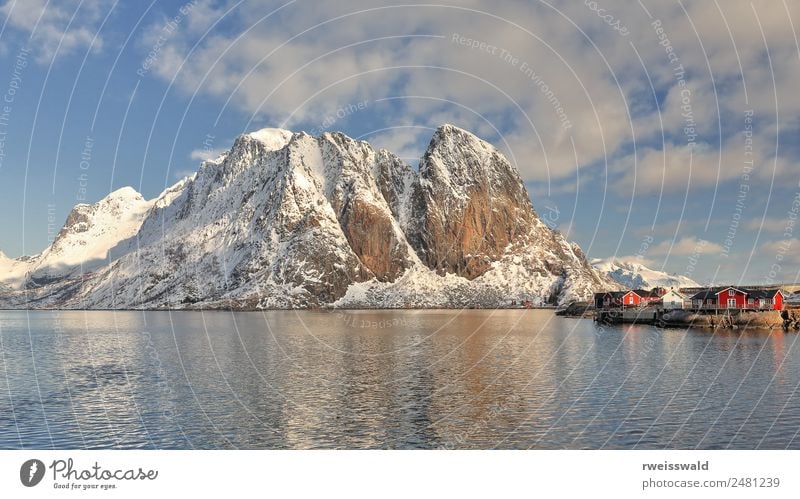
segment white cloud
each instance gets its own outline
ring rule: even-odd
[[[103,40],[97,31],[101,20],[105,17],[113,2],[109,0],[61,0],[57,1],[37,0],[8,0],[0,8],[0,12],[7,17],[9,25],[27,34],[30,38],[29,43],[24,44],[33,50],[34,56],[38,62],[49,62],[57,54],[64,55],[87,49],[98,52],[103,46]]]
[[[709,255],[717,254],[723,251],[723,247],[719,244],[692,236],[688,236],[675,240],[667,239],[649,247],[648,254],[657,255],[667,255],[690,256],[696,254],[700,255],[711,254]]]
[[[692,188],[711,186],[741,176],[744,158],[740,149],[736,152],[732,146],[719,150],[708,144],[700,144],[694,147],[669,144],[663,149],[643,148],[610,164],[610,170],[620,176],[615,186],[618,192],[629,195],[633,192],[638,195],[647,195],[657,193],[662,189],[669,192],[685,192]]]
[[[776,257],[783,261],[794,263],[800,263],[800,253],[797,248],[800,248],[800,241],[796,238],[775,240],[766,242],[760,246],[759,251],[763,257]]]
[[[763,219],[758,217],[747,221],[744,225],[746,229],[753,231],[759,231],[774,234],[780,234],[785,232],[789,226],[789,221],[785,218],[773,218],[767,217]]]
[[[378,126],[413,125],[430,128],[451,121],[495,142],[515,162],[526,180],[553,181],[576,179],[575,169],[611,160],[617,192],[631,193],[636,175],[636,195],[649,195],[661,190],[676,191],[734,181],[741,175],[743,112],[753,109],[755,157],[763,167],[755,175],[761,180],[792,175],[793,162],[785,150],[775,150],[774,134],[792,124],[800,110],[800,92],[795,91],[800,69],[792,27],[782,6],[769,2],[688,2],[648,5],[653,18],[659,19],[682,66],[696,129],[706,135],[695,150],[690,172],[685,135],[685,103],[675,72],[646,12],[638,6],[607,6],[632,33],[621,36],[581,2],[554,2],[553,7],[515,0],[487,3],[473,0],[453,6],[397,6],[395,2],[359,0],[345,3],[321,0],[311,9],[292,4],[267,18],[277,6],[246,3],[225,19],[226,28],[199,40],[194,29],[181,31],[160,54],[156,72],[167,81],[175,77],[183,91],[213,95],[260,119],[286,127],[315,122],[341,104],[395,97]],[[379,133],[377,139],[398,146],[400,155],[418,156],[408,132]],[[197,25],[209,26],[223,9],[204,6]],[[454,32],[479,42],[478,49],[453,40]],[[770,69],[760,29],[764,30],[773,64]],[[661,114],[653,101],[654,91],[659,98]],[[571,126],[565,129],[562,118],[566,116]]]
[[[174,172],[173,173],[173,178],[176,180],[180,180],[184,178],[184,177],[188,177],[194,174],[196,170],[185,169],[181,169]]]
[[[213,149],[205,148],[201,148],[190,151],[190,159],[197,161],[203,161],[211,159],[215,159],[228,150],[228,148],[217,148]]]
[[[385,130],[381,130],[362,137],[362,140],[366,140],[376,147],[385,149],[395,154],[409,164],[415,166],[419,161],[427,145],[426,143],[435,132],[435,128],[424,126],[399,126],[395,127],[389,127]]]

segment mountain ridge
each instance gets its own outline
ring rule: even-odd
[[[690,288],[701,287],[701,284],[686,276],[651,269],[640,262],[626,260],[611,257],[606,259],[594,259],[590,262],[594,268],[627,289],[650,289],[654,287],[673,288]]]
[[[317,136],[277,129],[265,129],[238,136],[230,150],[201,164],[198,170],[147,202],[132,189],[123,188],[93,205],[76,205],[62,232],[83,234],[114,213],[117,230],[103,230],[97,240],[80,240],[62,253],[73,255],[86,245],[97,250],[88,254],[102,256],[47,272],[15,260],[15,280],[0,281],[0,303],[12,307],[53,308],[223,308],[244,309],[338,307],[495,307],[528,300],[539,304],[588,299],[593,291],[614,286],[591,267],[580,249],[540,221],[517,170],[492,145],[453,125],[443,125],[436,130],[417,171],[393,154],[334,131]],[[52,245],[33,259],[38,263],[56,247]],[[119,197],[131,210],[112,209]]]

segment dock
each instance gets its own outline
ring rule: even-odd
[[[643,324],[661,324],[663,315],[667,311],[658,307],[642,307],[640,308],[634,308],[624,309],[620,308],[614,309],[601,309],[595,311],[595,321],[605,323],[620,323]]]

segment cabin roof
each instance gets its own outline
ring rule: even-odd
[[[643,298],[649,298],[653,297],[657,298],[660,297],[660,296],[656,290],[658,288],[654,288],[654,290],[650,291],[639,289],[630,290],[624,294],[633,293],[634,293]]]
[[[716,295],[723,289],[728,289],[727,288],[707,288],[691,296],[691,300],[705,300],[710,297],[716,299]]]
[[[755,298],[761,299],[768,298],[774,298],[775,295],[779,293],[783,294],[783,291],[780,289],[761,289],[759,290],[752,290],[748,291],[748,296]]]
[[[726,286],[717,288],[716,294],[718,294],[728,290],[731,289],[735,290],[737,292],[744,294],[749,294],[748,290],[742,288],[738,288],[734,286]]]
[[[733,289],[750,297],[760,299],[773,297],[778,293],[784,294],[783,290],[778,288],[772,289],[755,289],[739,288],[732,286],[726,286],[722,287],[715,287],[707,288],[691,296],[691,300],[705,300],[710,297],[714,297],[719,294],[729,289]]]
[[[627,291],[609,291],[605,292],[595,293],[595,297],[597,298],[604,297],[607,295],[609,295],[615,298],[620,298],[626,294],[627,294]]]

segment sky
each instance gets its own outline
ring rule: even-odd
[[[236,135],[263,127],[279,127],[316,134],[336,130],[391,150],[415,167],[437,125],[453,123],[496,145],[520,171],[539,216],[581,246],[590,258],[618,257],[708,283],[763,284],[800,281],[800,228],[794,229],[800,210],[800,43],[800,4],[787,1],[549,1],[516,0],[439,2],[296,0],[292,1],[8,0],[0,8],[0,164],[0,250],[10,256],[39,253],[52,240],[75,203],[93,203],[119,187],[132,186],[149,199],[197,168],[202,160],[230,147]]]

